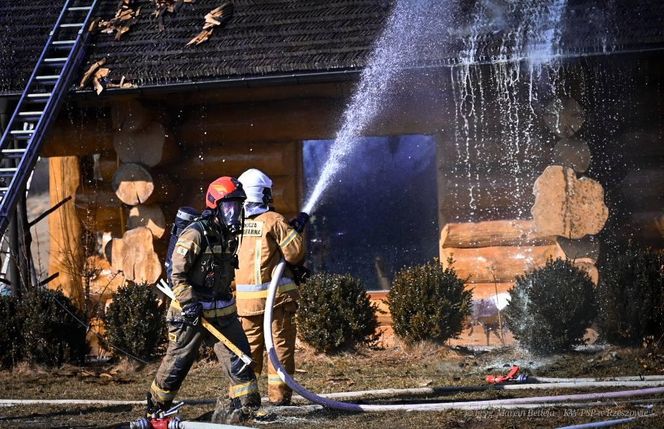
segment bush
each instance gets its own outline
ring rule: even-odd
[[[298,334],[300,339],[314,347],[317,351],[329,353],[351,348],[359,344],[370,344],[374,342],[377,324],[375,304],[371,304],[361,281],[349,275],[341,275],[320,273],[311,276],[300,290],[299,310],[297,314]]]
[[[639,345],[646,337],[653,337],[657,340],[664,335],[664,256],[660,253],[630,246],[621,252],[608,258],[603,268],[599,289],[599,303],[601,310],[598,323],[602,337],[610,343],[622,345]]]
[[[438,260],[435,259],[427,264],[404,268],[396,274],[393,284],[388,296],[388,303],[392,317],[394,330],[397,335],[409,342],[429,340],[441,343],[449,339],[457,337],[462,332],[464,320],[471,314],[472,293],[464,288],[464,282],[457,275],[453,268],[443,269]]]
[[[17,316],[18,302],[16,298],[12,296],[0,296],[0,367],[7,368],[12,366],[20,360],[21,356],[20,352],[22,348],[20,342],[22,337],[21,332],[21,322],[19,317]]]
[[[25,361],[52,366],[57,366],[67,362],[82,363],[88,350],[86,339],[86,319],[72,303],[71,300],[58,291],[44,289],[42,290],[31,290],[20,297],[17,315],[21,321],[21,351]]]
[[[113,295],[112,302],[107,310],[104,320],[106,329],[106,339],[110,346],[131,354],[136,357],[147,359],[153,356],[160,342],[164,337],[165,324],[163,311],[160,310],[153,289],[146,284],[138,285],[131,283],[122,287]]]
[[[520,344],[533,353],[544,354],[566,351],[578,344],[582,344],[585,330],[592,322],[596,314],[596,301],[594,285],[586,272],[576,267],[568,260],[557,259],[548,261],[545,266],[517,278],[515,286],[510,291],[510,301],[505,310],[506,319],[508,326]]]

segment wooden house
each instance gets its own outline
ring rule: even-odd
[[[75,198],[49,217],[51,244],[50,272],[62,273],[56,282],[76,299],[82,299],[81,273],[90,267],[103,268],[104,276],[94,278],[99,284],[120,281],[117,271],[130,280],[152,283],[159,278],[170,220],[179,205],[200,206],[206,185],[219,175],[238,175],[248,167],[261,168],[273,177],[276,209],[290,216],[299,212],[304,198],[302,141],[334,139],[339,122],[395,2],[382,0],[235,0],[233,11],[200,45],[186,44],[202,30],[205,15],[221,3],[210,0],[199,0],[155,13],[152,1],[131,2],[137,13],[121,35],[96,33],[80,75],[101,59],[108,70],[99,80],[105,89],[98,95],[91,84],[74,87],[41,153],[49,159],[52,204],[70,195]],[[522,47],[510,37],[523,29],[506,18],[499,28],[473,19],[474,9],[488,2],[462,2],[456,27],[446,34],[454,40],[416,60],[391,91],[391,100],[363,133],[367,136],[427,135],[436,140],[437,220],[438,257],[445,263],[452,258],[458,271],[475,290],[476,299],[489,298],[510,288],[516,275],[543,264],[550,257],[571,257],[596,278],[600,249],[626,237],[660,248],[664,243],[664,7],[660,2],[569,0],[562,14],[564,24],[556,66],[534,65],[516,56]],[[8,112],[21,90],[62,1],[6,1],[0,12],[0,99]],[[106,21],[118,12],[118,0],[102,0],[97,15]],[[470,60],[464,56],[473,40],[475,49]],[[496,6],[508,9],[507,2],[495,1]]]

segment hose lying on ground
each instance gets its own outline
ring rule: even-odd
[[[276,353],[272,336],[272,313],[277,287],[285,270],[285,261],[281,260],[272,273],[272,279],[268,291],[263,324],[265,343],[268,356],[281,380],[301,396],[310,401],[332,409],[361,412],[415,411],[437,411],[453,409],[480,409],[498,407],[505,405],[578,401],[664,394],[664,387],[654,387],[634,390],[611,392],[518,398],[491,400],[416,404],[369,405],[341,402],[326,398],[316,394],[306,389],[294,380],[284,369]]]

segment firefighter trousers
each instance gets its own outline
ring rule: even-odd
[[[249,366],[244,366],[243,362],[223,344],[199,324],[193,325],[183,320],[178,311],[171,308],[167,317],[169,342],[165,356],[162,360],[150,389],[154,401],[167,407],[171,404],[196,358],[200,346],[203,341],[213,344],[214,351],[218,359],[222,364],[230,381],[229,392],[229,397],[233,400],[237,399],[242,406],[260,406],[260,398],[254,372]],[[250,347],[236,313],[227,316],[208,319],[221,333],[246,354],[250,354]]]
[[[295,351],[296,329],[295,315],[298,305],[294,302],[286,302],[274,308],[272,326],[274,344],[276,353],[285,370],[292,375],[295,369],[294,355]],[[256,375],[261,375],[265,351],[263,324],[263,314],[253,316],[241,317],[242,326],[245,332],[251,348],[251,355],[256,364],[254,368]],[[281,380],[272,364],[268,358],[268,397],[270,402],[274,404],[289,404],[293,391]]]

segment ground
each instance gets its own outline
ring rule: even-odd
[[[403,388],[472,385],[485,385],[485,375],[507,372],[511,364],[518,364],[532,375],[554,377],[586,377],[664,374],[664,349],[622,349],[610,347],[597,347],[554,357],[536,359],[513,347],[498,348],[486,351],[423,344],[413,347],[398,344],[382,350],[368,350],[328,357],[302,348],[297,351],[298,369],[295,378],[313,392],[324,393],[389,388]],[[286,428],[310,426],[324,427],[373,428],[439,427],[444,428],[515,428],[554,427],[635,415],[660,414],[664,411],[661,401],[664,395],[646,397],[647,401],[627,403],[623,398],[607,404],[581,408],[549,408],[482,411],[406,412],[371,414],[354,414],[331,411],[319,411],[282,416],[248,423],[255,427]],[[12,371],[0,371],[0,397],[10,399],[106,399],[141,401],[156,369],[157,361],[140,367],[126,361],[77,367],[69,366],[53,370],[22,366]],[[115,427],[120,423],[140,417],[144,405],[125,405],[57,406],[25,405],[0,408],[0,427],[25,428],[60,427]],[[185,419],[206,419],[214,406],[211,401],[225,388],[225,381],[218,363],[202,359],[194,366],[181,391],[180,399],[201,401],[198,405],[187,405],[182,412]],[[490,390],[450,394],[434,400],[443,401],[503,398],[578,393],[578,389],[528,391],[516,390]],[[658,417],[643,417],[638,420],[639,427],[661,427]],[[434,398],[414,398],[409,401],[402,398],[400,402],[432,402]],[[265,376],[261,381],[261,390],[265,392]]]

